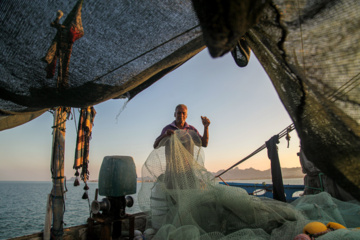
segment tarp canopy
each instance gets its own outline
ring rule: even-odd
[[[59,41],[57,46],[72,50],[67,74],[68,81],[65,86],[58,88],[57,75],[48,79],[45,69],[50,64],[42,61],[51,45],[58,40],[57,29],[49,26],[55,20],[57,10],[61,9],[66,17],[76,5],[77,1],[59,2],[34,0],[30,1],[0,1],[0,41],[0,130],[16,126],[36,117],[48,108],[59,106],[84,107],[122,96],[131,98],[166,74],[179,66],[207,46],[211,55],[216,58],[232,50],[242,37],[262,64],[272,81],[278,94],[294,123],[307,158],[356,198],[360,200],[360,75],[359,71],[360,61],[360,15],[360,3],[356,0],[275,0],[253,1],[235,0],[151,1],[84,1],[81,10],[81,22],[85,35],[71,44]]]
[[[56,14],[59,9],[64,13],[64,18],[69,14],[77,2],[71,1],[56,2],[50,1],[36,0],[34,1],[1,1],[0,5],[1,39],[1,49],[0,110],[2,114],[2,119],[11,114],[24,114],[58,106],[85,107],[118,97],[126,93],[131,98],[137,93],[189,59],[204,48],[201,31],[190,1],[96,1],[92,0],[83,2],[81,14],[84,36],[73,44],[69,69],[69,80],[67,89],[58,89],[56,73],[53,78],[46,78],[46,71],[47,63],[42,60],[47,53],[57,32],[50,24],[56,18]],[[1,124],[0,130],[6,128]]]

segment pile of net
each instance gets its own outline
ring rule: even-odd
[[[267,198],[261,198],[249,195],[244,189],[219,184],[215,181],[213,175],[204,168],[204,155],[199,137],[194,132],[178,130],[172,135],[161,142],[159,147],[150,154],[142,169],[142,185],[138,195],[139,204],[142,210],[148,213],[148,227],[155,230],[152,239],[207,239],[292,239],[303,231],[304,226],[313,221],[318,221],[323,223],[334,222],[341,224],[347,228],[328,232],[317,239],[360,239],[360,224],[360,204],[356,202],[343,202],[335,199],[325,192],[315,195],[304,196],[290,204]]]

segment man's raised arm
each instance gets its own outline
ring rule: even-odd
[[[209,131],[208,129],[210,124],[210,120],[206,117],[201,116],[202,122],[202,123],[204,126],[204,132],[202,138],[202,145],[203,147],[207,147],[209,139]]]

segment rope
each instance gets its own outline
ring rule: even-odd
[[[227,183],[219,176],[220,180],[222,180],[224,183],[225,184],[228,186],[230,185]]]
[[[263,144],[263,145],[247,156],[233,165],[216,176],[215,177],[215,178],[219,177],[233,168],[237,166],[248,159],[260,152],[264,149],[266,148],[266,144]],[[295,129],[295,127],[293,123],[279,133],[279,139],[280,139],[285,136],[290,132]]]
[[[158,48],[164,45],[181,36],[199,27],[201,25],[197,25],[181,33],[166,41],[145,52],[124,63],[110,71],[96,78],[89,82],[93,82],[96,81],[113,72],[130,63],[145,55]]]
[[[75,133],[77,133],[78,130],[76,121],[75,108],[72,108],[73,114],[72,112],[73,116],[75,129]]]
[[[335,102],[337,99],[334,97],[341,97],[343,96],[355,88],[360,85],[360,73],[359,73],[350,79],[341,86],[331,94],[327,97],[330,101]],[[349,88],[351,89],[348,89]]]

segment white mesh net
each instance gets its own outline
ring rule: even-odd
[[[204,167],[204,155],[201,147],[201,141],[195,132],[178,130],[170,137],[163,139],[158,148],[150,154],[142,169],[142,176],[143,182],[138,197],[140,208],[149,214],[148,226],[157,231],[153,239],[263,239],[292,239],[303,231],[304,226],[308,223],[314,221],[319,221],[325,224],[330,221],[337,222],[349,228],[360,226],[360,205],[356,203],[348,203],[337,201],[325,193],[303,197],[291,204],[285,203],[271,199],[251,196],[243,189],[221,185],[214,181],[214,177]],[[334,234],[348,234],[349,239],[360,239],[360,231],[345,229],[347,230],[337,230],[321,237],[330,237]],[[340,210],[351,209],[345,213]]]

